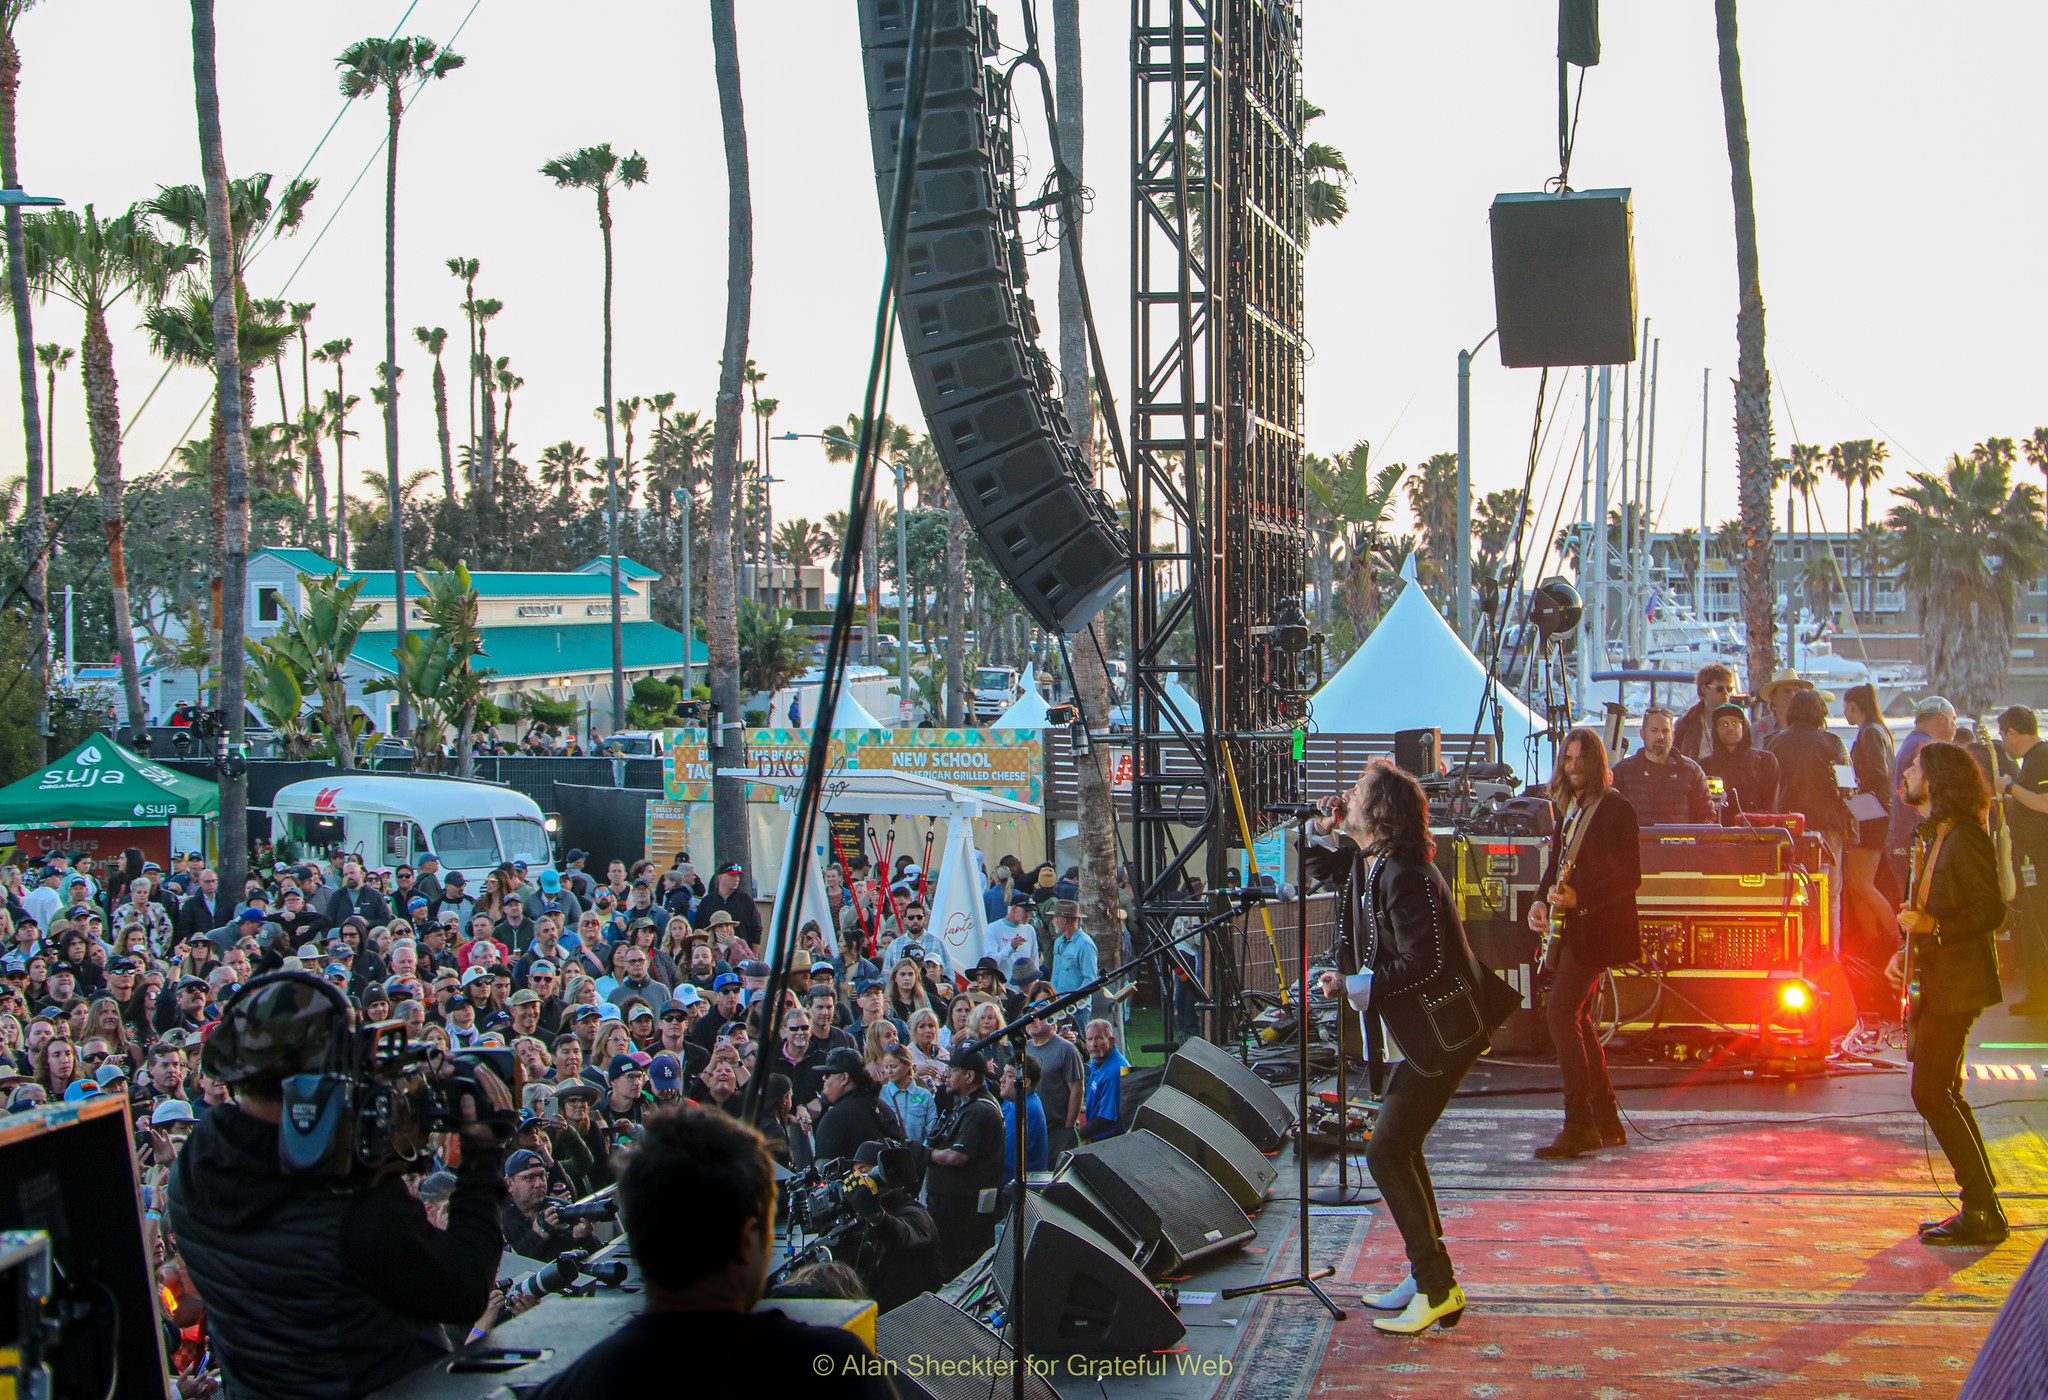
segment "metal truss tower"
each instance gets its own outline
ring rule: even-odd
[[[1202,873],[1214,898],[1244,822],[1254,834],[1275,823],[1260,811],[1266,803],[1299,800],[1302,773],[1291,746],[1313,681],[1304,652],[1280,648],[1275,623],[1300,614],[1306,555],[1302,431],[1306,210],[1298,0],[1134,0],[1131,450],[1133,790],[1140,923],[1154,928],[1195,909],[1177,895],[1187,874]],[[1224,946],[1211,950],[1212,993],[1234,995],[1236,980]],[[1177,679],[1199,704],[1204,724],[1190,724],[1169,697]]]

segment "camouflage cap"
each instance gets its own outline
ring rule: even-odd
[[[220,1023],[206,1041],[201,1065],[207,1075],[230,1085],[259,1081],[278,1081],[297,1074],[331,1072],[345,1067],[350,1011],[347,1002],[331,984],[306,972],[277,972],[251,980],[226,1003]]]

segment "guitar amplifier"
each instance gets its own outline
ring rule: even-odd
[[[1790,833],[1781,828],[1725,828],[1716,825],[1648,825],[1639,829],[1641,868],[1645,877],[1655,874],[1725,875],[1785,875],[1793,865],[1793,844]]]

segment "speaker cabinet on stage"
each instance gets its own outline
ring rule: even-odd
[[[1115,509],[1095,486],[1091,466],[1071,441],[1051,363],[1037,344],[1038,327],[1023,285],[1024,260],[1016,213],[998,186],[1009,178],[1009,154],[997,145],[993,123],[1003,99],[1001,76],[983,65],[998,53],[993,20],[981,6],[962,0],[935,0],[935,31],[913,168],[911,220],[896,282],[904,350],[934,445],[960,507],[1026,611],[1051,631],[1076,632],[1101,610],[1129,576],[1129,540]],[[858,8],[877,188],[887,217],[902,156],[899,143],[910,68],[910,0],[860,0]]]
[[[900,1400],[989,1400],[992,1393],[1009,1396],[1014,1383],[1008,1375],[998,1373],[993,1391],[988,1375],[972,1375],[976,1359],[1006,1364],[1014,1355],[1011,1348],[1002,1338],[959,1309],[932,1294],[922,1294],[879,1318],[876,1329],[876,1353],[880,1358],[896,1363],[897,1369],[890,1379]],[[1063,1400],[1045,1373],[1035,1367],[1027,1369],[1024,1393],[1028,1400]],[[942,1369],[929,1364],[939,1358],[954,1364]]]
[[[1153,1277],[1180,1272],[1185,1265],[1247,1244],[1257,1232],[1226,1190],[1199,1165],[1167,1141],[1148,1130],[1135,1130],[1075,1150],[1062,1171],[1083,1181],[1141,1243],[1143,1270]]]
[[[145,1248],[139,1192],[125,1098],[104,1096],[0,1118],[0,1231],[41,1231],[48,1234],[58,1283],[48,1314],[69,1318],[50,1355],[57,1396],[104,1395],[119,1400],[163,1400],[165,1365],[157,1316],[154,1268]]]
[[[1278,1152],[1294,1122],[1294,1109],[1261,1078],[1224,1049],[1208,1041],[1196,1038],[1185,1041],[1167,1064],[1162,1083],[1167,1087],[1177,1089],[1226,1117],[1262,1152]]]
[[[1394,734],[1394,761],[1396,767],[1417,778],[1436,778],[1441,769],[1441,729],[1437,727],[1398,730]]]
[[[1161,1085],[1135,1114],[1132,1127],[1153,1131],[1187,1155],[1224,1188],[1243,1211],[1256,1212],[1278,1174],[1277,1169],[1231,1121],[1184,1092]]]
[[[1636,311],[1630,190],[1612,189],[1557,194],[1517,193],[1496,195],[1490,214],[1496,308],[1502,364],[1512,367],[1630,364],[1636,359]]]
[[[1107,1240],[1072,1215],[1036,1196],[1027,1200],[1025,1272],[1025,1345],[1028,1353],[1056,1355],[1085,1354],[1134,1355],[1173,1347],[1185,1334],[1185,1326],[1147,1278]],[[1005,1212],[990,1272],[999,1294],[1007,1301],[1014,1281],[1013,1221]]]

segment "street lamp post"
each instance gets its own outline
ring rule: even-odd
[[[681,524],[680,566],[685,645],[685,662],[684,671],[686,692],[693,688],[694,625],[692,592],[691,535],[692,487],[687,481],[677,492]]]
[[[898,580],[898,677],[899,711],[907,720],[910,700],[908,645],[907,570],[907,541],[905,511],[906,470],[902,462],[887,463],[894,474],[896,487],[896,521]],[[812,439],[858,450],[857,444],[841,436],[830,434],[805,434],[790,432],[778,435],[778,440]],[[840,587],[850,587],[850,581],[842,578]]]
[[[1468,646],[1473,642],[1472,593],[1472,507],[1470,429],[1470,371],[1472,359],[1498,332],[1495,327],[1470,350],[1460,350],[1458,357],[1457,435],[1458,443],[1456,577],[1458,630]]]

